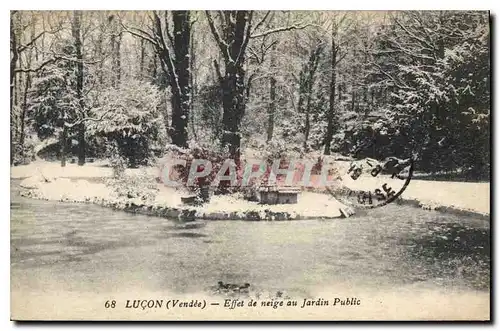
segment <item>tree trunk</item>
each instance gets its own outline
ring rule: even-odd
[[[310,97],[309,95],[306,109],[305,120],[304,136],[304,140],[303,147],[305,152],[307,152],[309,150],[308,146],[308,142],[310,130]]]
[[[309,59],[307,63],[302,70],[300,75],[299,98],[298,109],[300,113],[305,113],[304,134],[304,138],[303,147],[305,151],[308,151],[308,142],[310,130],[310,114],[312,97],[313,93],[313,88],[315,79],[315,75],[319,63],[319,59],[323,50],[324,45],[320,42],[311,52]]]
[[[357,67],[354,65],[352,69],[352,75],[351,80],[352,78],[351,93],[351,110],[352,112],[356,111],[356,86]],[[355,62],[356,60],[356,49],[354,49],[353,52],[353,58]]]
[[[270,99],[268,111],[268,117],[267,138],[267,142],[270,142],[272,140],[274,128],[274,122],[276,106],[276,80],[273,76],[270,79]]]
[[[115,83],[116,81],[116,87],[119,87],[121,80],[121,45],[122,35],[120,32],[116,41],[115,56],[115,70],[116,78]]]
[[[173,92],[172,99],[171,137],[173,144],[183,147],[187,147],[188,137],[189,112],[191,107],[190,52],[191,24],[189,11],[173,11],[172,16],[174,28],[174,41],[173,50],[175,55],[173,67],[170,74],[170,83]],[[170,61],[166,53],[161,60],[165,61]]]
[[[85,163],[86,152],[85,131],[85,123],[81,122],[78,126],[78,165],[82,167]]]
[[[98,66],[98,72],[96,73],[98,81],[100,86],[103,86],[104,82],[104,61],[105,55],[103,49],[103,37],[104,33],[101,31],[98,38],[96,45],[96,57],[100,60]]]
[[[339,72],[339,81],[340,81],[337,87],[338,91],[338,98],[339,102],[341,102],[343,98],[343,92],[344,88],[342,83],[344,79],[344,78]]]
[[[189,115],[190,117],[191,131],[196,142],[198,139],[197,134],[195,126],[194,109],[194,104],[195,98],[197,94],[197,87],[196,83],[195,76],[191,74],[190,77],[191,94],[190,111]],[[195,64],[196,58],[195,51],[194,28],[191,32],[190,55],[190,71],[192,74],[195,70]]]
[[[250,38],[251,24],[253,11],[225,11],[220,14],[220,19],[222,27],[222,34],[219,34],[209,13],[207,11],[207,16],[211,30],[217,42],[224,60],[225,68],[225,72],[223,76],[217,64],[216,67],[217,73],[223,96],[223,113],[222,126],[223,130],[222,139],[222,146],[227,147],[231,157],[238,163],[240,159],[241,138],[240,125],[245,112],[247,98],[246,93],[245,72],[244,67],[246,48]]]
[[[368,92],[369,94],[368,86],[366,83],[365,79],[361,79],[363,86],[363,104],[365,116],[367,116],[370,111],[370,108],[368,104]],[[368,63],[368,45],[365,41],[363,44],[364,45],[363,54],[363,62],[364,64]]]
[[[274,76],[270,76],[270,87],[269,94],[270,100],[268,108],[268,117],[267,138],[267,142],[270,142],[272,140],[274,128],[274,121],[276,106],[276,80]],[[274,44],[271,50],[271,70],[273,70],[275,66],[276,59],[275,58],[276,44]]]
[[[160,56],[156,54],[153,56],[153,60],[152,64],[150,64],[151,73],[150,74],[152,83],[160,85],[159,84],[158,75],[158,71],[157,56]]]
[[[25,85],[23,99],[23,103],[20,121],[21,128],[20,131],[20,135],[19,144],[22,148],[24,146],[25,134],[25,122],[27,110],[27,96],[29,89],[31,85],[31,74],[27,72],[26,76],[27,74]]]
[[[144,39],[140,39],[140,73],[139,75],[141,79],[144,77],[144,69],[145,51],[145,46]]]
[[[115,26],[111,35],[111,41],[110,39],[112,51],[112,85],[115,89],[119,86],[121,75],[121,61],[120,57],[121,39],[121,33],[117,32]]]
[[[12,55],[10,62],[10,124],[11,128],[10,133],[10,164],[13,164],[14,158],[14,153],[15,147],[13,133],[15,130],[15,124],[14,120],[15,116],[14,111],[14,99],[16,67],[19,56],[17,46],[17,38],[15,32],[13,17],[14,13],[11,13],[10,22],[10,28],[11,50]]]
[[[25,137],[25,123],[27,111],[27,100],[28,92],[31,86],[31,73],[27,71],[26,75],[24,89],[22,106],[20,122],[20,127],[21,125],[20,132],[19,145],[23,151]],[[32,47],[29,51],[27,58],[26,63],[27,68],[31,68],[32,59],[33,53]],[[31,27],[31,40],[35,40],[35,26],[34,23]],[[35,47],[35,58],[37,58],[37,52]]]
[[[355,106],[356,104],[355,102],[356,98],[356,94],[354,90],[355,89],[354,84],[355,83],[353,83],[351,95],[351,111],[353,111],[354,112],[356,108]]]
[[[83,84],[83,55],[82,51],[81,28],[81,23],[82,11],[75,11],[74,13],[72,31],[73,36],[74,40],[76,62],[76,95],[79,102],[78,107],[80,116],[84,116]],[[85,163],[85,127],[84,122],[77,126],[78,134],[78,165],[83,166]]]
[[[65,167],[66,165],[66,153],[67,133],[67,129],[66,125],[63,124],[63,126],[62,130],[60,134],[60,140],[61,152],[60,150],[61,156],[60,155],[61,160],[61,167]]]
[[[241,142],[240,125],[245,109],[245,94],[244,71],[242,67],[237,67],[229,65],[226,68],[226,74],[223,80],[223,120],[222,118],[223,126],[222,145],[229,147],[229,153],[233,159],[238,160],[240,159],[240,150]]]
[[[329,103],[329,107],[327,115],[327,129],[324,142],[324,155],[330,155],[331,149],[331,143],[333,136],[335,116],[335,99],[336,77],[336,71],[337,51],[334,32],[332,30],[332,50],[331,75],[330,88]]]

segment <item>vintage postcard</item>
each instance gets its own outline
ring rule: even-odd
[[[298,320],[357,321],[490,321],[491,279],[490,186],[490,12],[484,11],[10,11],[10,213],[11,320],[57,320],[197,320],[293,321]]]

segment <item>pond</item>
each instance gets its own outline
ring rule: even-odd
[[[329,287],[335,284],[347,284],[354,288],[378,288],[411,287],[445,289],[488,293],[490,284],[490,228],[489,221],[467,217],[456,216],[399,205],[390,205],[361,212],[347,219],[273,222],[227,221],[199,221],[182,223],[167,219],[130,214],[93,205],[59,203],[21,198],[17,181],[11,181],[11,286],[14,291],[63,291],[88,292],[125,291],[131,288],[152,291],[168,291],[176,293],[208,293],[208,289],[219,281],[240,284],[248,283],[255,289],[271,292],[282,291],[291,296],[311,296],[316,289]]]

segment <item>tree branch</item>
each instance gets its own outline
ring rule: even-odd
[[[347,52],[345,53],[340,57],[339,58],[335,63],[334,65],[336,66],[345,58],[348,53]]]
[[[35,69],[30,69],[32,68],[25,69],[19,68],[14,70],[15,73],[23,72],[24,73],[35,73],[42,69],[47,65],[51,63],[56,61],[56,58],[52,58],[44,62],[39,66]]]
[[[259,23],[257,23],[253,31],[251,32],[253,33],[263,24],[271,12],[272,11],[267,11],[267,12],[263,18]]]
[[[260,33],[251,35],[250,38],[258,38],[267,36],[274,33],[285,31],[298,30],[303,29],[309,26],[311,26],[311,24],[307,24],[300,26],[298,25],[294,25],[286,27],[282,27],[273,29]]]
[[[122,24],[124,30],[134,36],[138,37],[147,41],[154,45],[157,44],[157,41],[153,39],[155,38],[152,36],[147,32],[138,28],[132,27],[131,29],[137,30],[139,33],[133,31],[128,28]]]
[[[19,45],[18,48],[18,53],[21,53],[34,44],[40,38],[46,34],[54,34],[62,30],[62,27],[59,27],[54,30],[48,31],[43,31],[39,33],[39,34],[26,44],[24,45]]]
[[[413,52],[405,48],[395,40],[391,40],[389,41],[393,43],[397,46],[397,50],[406,54],[411,57],[428,60],[436,60],[435,58],[422,54],[418,54],[415,52]],[[426,49],[428,48],[423,48]]]
[[[249,47],[248,50],[250,54],[251,57],[255,58],[255,59],[257,62],[257,64],[261,64],[262,61],[260,59],[257,54],[253,49],[254,48]]]
[[[221,50],[222,53],[226,61],[229,61],[230,57],[228,51],[228,45],[221,39],[220,35],[217,31],[216,27],[215,27],[213,19],[209,11],[205,11],[206,16],[209,24],[210,29],[215,40]]]
[[[241,62],[244,56],[242,55],[244,54],[249,41],[250,40],[252,23],[251,23],[253,15],[253,11],[250,11],[248,15],[249,15],[246,19],[246,29],[245,38],[242,43],[242,44],[238,53],[238,55],[235,61],[237,66],[240,62]]]
[[[374,62],[371,63],[371,64],[376,67],[379,71],[381,73],[388,78],[389,78],[392,83],[397,87],[404,90],[414,90],[414,89],[407,85],[398,81],[398,80],[388,73],[381,68],[381,66]]]
[[[155,39],[160,41],[156,45],[158,49],[159,53],[163,55],[159,59],[165,61],[171,77],[171,82],[172,92],[179,97],[182,93],[179,83],[177,73],[172,59],[170,50],[166,44],[162,34],[161,21],[159,17],[156,12],[154,12],[155,26]]]
[[[213,61],[215,70],[217,75],[218,80],[220,85],[222,85],[223,81],[223,77],[221,73],[219,64],[218,64],[217,60],[214,59]]]
[[[110,109],[101,115],[102,116],[98,118],[94,118],[88,117],[82,118],[72,123],[64,122],[64,126],[68,128],[73,128],[73,127],[85,122],[90,121],[97,122],[101,122],[107,114],[111,112],[112,111],[111,107]]]
[[[190,22],[190,28],[192,29],[194,25],[198,20],[199,18],[198,13],[195,18]]]
[[[397,24],[399,26],[410,36],[417,40],[418,41],[424,44],[428,47],[433,50],[435,49],[435,46],[431,44],[430,44],[424,39],[419,37],[410,31],[405,27],[395,18],[394,19],[394,20]]]
[[[22,52],[32,45],[41,37],[47,32],[45,31],[43,31],[34,38],[31,41],[24,45],[18,47],[18,52],[20,53]]]
[[[174,46],[174,38],[170,31],[168,17],[168,13],[169,12],[165,11],[165,19],[164,17],[165,23],[165,31],[168,38],[172,46],[173,44]]]

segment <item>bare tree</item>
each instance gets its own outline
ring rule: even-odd
[[[276,106],[277,102],[276,101],[276,80],[275,75],[271,75],[269,79],[269,86],[270,84],[269,93],[269,102],[268,109],[267,138],[267,142],[271,141],[273,136],[275,118]],[[271,47],[271,61],[270,65],[272,69],[276,66],[276,44],[278,43],[273,43]]]
[[[121,27],[116,24],[114,17],[114,15],[110,15],[108,19],[111,25],[111,34],[110,38],[112,59],[112,86],[116,88],[119,86],[121,78],[121,54],[120,50],[121,48],[122,34]]]
[[[316,77],[315,77],[318,67],[320,59],[325,47],[325,43],[322,41],[318,41],[310,53],[308,61],[304,66],[300,74],[299,89],[299,93],[298,110],[305,115],[304,128],[304,138],[303,147],[305,151],[308,151],[308,143],[311,126],[310,116],[313,93],[313,88]]]
[[[258,30],[269,18],[269,11],[252,27],[253,11],[217,11],[217,25],[210,11],[206,11],[208,23],[224,63],[224,73],[216,60],[214,62],[223,96],[223,116],[222,123],[223,127],[222,144],[228,147],[232,158],[239,160],[240,156],[241,134],[240,129],[241,121],[244,115],[249,94],[248,87],[252,80],[245,81],[246,72],[244,68],[246,53],[251,39],[264,38],[275,33],[305,28],[309,24],[295,24],[287,26],[274,28],[260,32]]]
[[[188,131],[189,115],[192,101],[191,94],[190,48],[191,38],[191,28],[190,11],[172,11],[173,33],[171,31],[168,12],[164,12],[163,20],[157,12],[153,12],[151,17],[152,25],[151,32],[135,27],[124,27],[128,32],[151,43],[154,47],[156,54],[160,60],[161,67],[168,76],[172,94],[171,102],[172,108],[171,127],[169,131],[173,144],[183,147],[187,147],[188,137]]]
[[[16,33],[14,22],[14,16],[17,12],[12,10],[10,18],[10,47],[11,51],[10,70],[10,122],[11,126],[10,137],[10,146],[11,150],[10,155],[10,163],[12,164],[14,160],[14,139],[13,135],[14,121],[14,101],[15,79],[15,71],[19,57],[18,41],[18,37]]]
[[[331,30],[331,76],[329,92],[329,106],[326,118],[327,120],[327,129],[324,140],[324,155],[330,155],[331,149],[331,144],[333,136],[336,117],[335,110],[335,99],[337,79],[337,65],[343,60],[348,53],[344,51],[341,55],[341,49],[345,42],[339,39],[339,29],[346,18],[347,13],[342,16],[339,20],[336,16],[333,18]]]
[[[83,96],[83,83],[84,79],[83,64],[83,50],[82,52],[83,45],[81,31],[82,11],[73,11],[72,32],[75,53],[74,56],[76,61],[74,63],[76,74],[76,97],[78,101],[78,107],[80,112],[84,112],[85,106]],[[85,161],[85,123],[82,121],[78,126],[78,165],[84,165]],[[62,144],[65,145],[65,140]]]
[[[253,11],[226,11],[218,13],[218,17],[221,27],[217,28],[210,12],[207,11],[206,14],[211,31],[224,61],[224,74],[221,72],[219,64],[216,60],[214,62],[217,72],[219,82],[223,95],[223,117],[222,122],[223,126],[222,145],[228,147],[230,156],[239,161],[240,155],[240,145],[241,141],[240,124],[245,111],[246,100],[245,89],[245,76],[244,63],[246,50],[251,37]]]
[[[12,165],[16,148],[16,139],[15,134],[19,132],[19,145],[23,145],[25,136],[24,129],[24,124],[26,112],[26,93],[28,92],[31,82],[31,73],[37,72],[45,66],[56,61],[52,58],[38,64],[37,68],[32,68],[32,51],[38,41],[43,39],[46,34],[52,34],[61,30],[61,26],[57,26],[52,30],[45,30],[45,25],[42,17],[43,28],[41,32],[35,34],[35,25],[38,20],[30,19],[25,25],[22,21],[23,12],[18,11],[11,11],[10,20],[10,51],[11,55],[10,62],[10,122],[11,126],[10,139],[11,152],[10,159]],[[17,128],[18,123],[16,120],[18,115],[15,109],[18,101],[22,100],[22,107],[20,119],[21,128]],[[18,91],[21,87],[19,83],[21,80],[20,74],[25,74],[24,81],[24,92]],[[23,33],[30,27],[29,38],[23,38]],[[22,57],[28,51],[25,63],[22,63]]]

